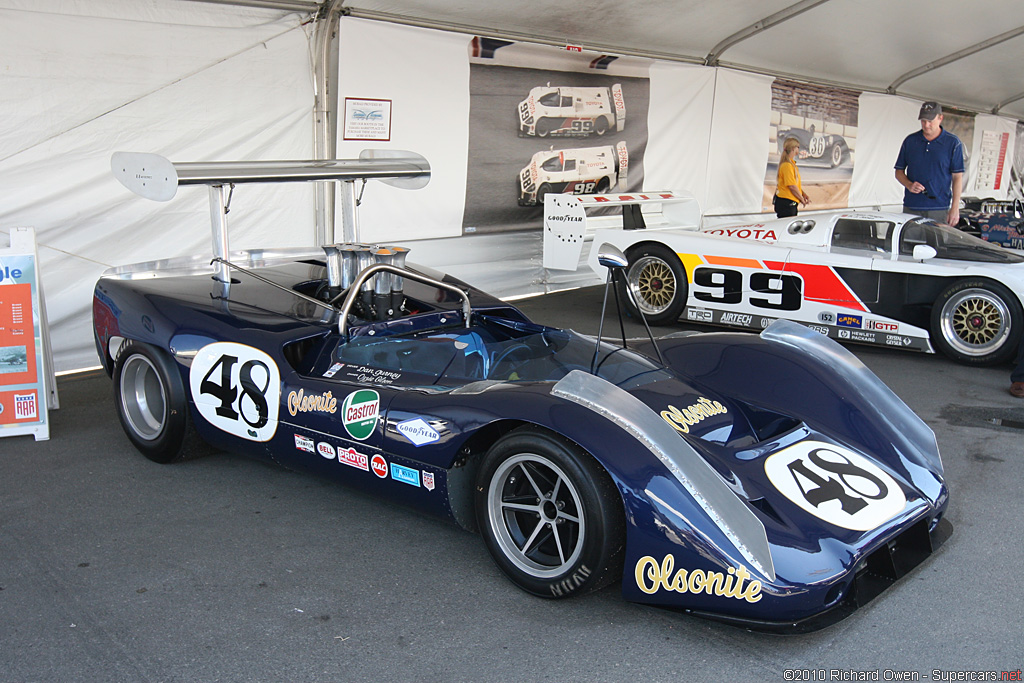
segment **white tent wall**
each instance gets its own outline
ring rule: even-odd
[[[0,0],[0,188],[0,234],[16,226],[36,227],[57,371],[96,365],[90,322],[92,285],[107,266],[209,252],[209,207],[205,190],[185,187],[170,203],[156,204],[136,197],[116,183],[109,170],[110,153],[120,150],[156,152],[178,161],[313,158],[312,17],[303,13],[169,0]],[[407,149],[427,156],[433,175],[427,188],[409,192],[370,182],[359,215],[362,240],[412,245],[411,260],[444,270],[500,296],[511,297],[597,282],[590,272],[545,271],[541,266],[540,230],[464,234],[470,119],[469,35],[345,16],[339,26],[338,157],[353,157],[363,148]],[[690,190],[716,223],[759,217],[769,148],[772,78],[732,69],[650,60],[646,150],[643,157],[644,190]],[[903,196],[892,169],[901,140],[916,128],[918,100],[865,92],[859,98],[859,128],[849,198],[850,206],[898,206]],[[313,245],[316,240],[312,186],[238,187],[231,204],[232,247]],[[385,98],[393,103],[390,141],[344,141],[344,98]],[[974,145],[977,149],[985,130],[1009,134],[1003,170],[1008,177],[1015,147],[1016,121],[1002,117],[977,116]],[[512,183],[495,189],[506,201]],[[1006,185],[983,196],[1006,196]],[[974,149],[972,171],[982,153]]]
[[[167,205],[140,199],[118,184],[110,172],[110,155],[117,150],[157,152],[178,160],[311,158],[313,96],[305,14],[199,4],[130,0],[32,1],[0,0],[0,188],[0,233],[17,226],[35,227],[56,371],[97,365],[91,330],[91,292],[98,275],[110,266],[210,251],[209,203],[205,188],[185,188]],[[314,242],[312,188],[277,186],[236,191],[231,212],[232,246],[302,245]]]

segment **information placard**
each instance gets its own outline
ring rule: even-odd
[[[52,380],[45,318],[38,275],[34,231],[30,228],[14,228],[10,234],[10,247],[0,249],[0,436],[31,434],[38,440],[47,440],[49,436],[47,405],[51,389],[55,384]]]

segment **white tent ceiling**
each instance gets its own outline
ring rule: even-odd
[[[665,59],[725,66],[860,89],[939,101],[942,105],[1024,119],[1024,85],[1019,66],[1024,63],[1024,2],[1017,0],[823,0],[725,0],[596,0],[583,4],[530,0],[471,0],[330,0],[320,3],[309,0],[209,0],[217,2],[288,9],[338,8],[354,16],[558,45],[570,44],[609,54],[638,54]]]

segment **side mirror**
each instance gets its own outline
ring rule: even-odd
[[[912,257],[916,260],[921,261],[932,259],[937,255],[936,249],[928,245],[919,244],[915,246],[912,253]]]
[[[625,269],[628,265],[628,260],[624,253],[617,247],[609,243],[603,243],[599,249],[598,254],[598,263],[603,266],[610,269],[618,268]]]

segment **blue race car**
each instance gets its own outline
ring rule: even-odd
[[[403,249],[337,243],[318,250],[237,252],[215,256],[215,269],[195,261],[114,268],[94,288],[96,350],[112,380],[120,421],[134,446],[155,463],[172,463],[211,446],[316,473],[445,518],[480,533],[497,566],[520,588],[539,597],[566,598],[619,582],[625,599],[763,628],[810,629],[833,622],[861,606],[927,558],[951,530],[943,515],[949,501],[938,450],[931,430],[860,362],[836,343],[794,322],[778,321],[759,335],[723,332],[615,342],[534,323],[512,306],[441,273],[404,263]],[[120,177],[168,175],[170,184],[224,184],[304,178],[298,161],[275,172],[266,161],[249,175],[244,164],[171,164],[141,175],[119,158]],[[373,159],[342,169],[334,179],[387,176],[399,162]],[[612,246],[601,257],[618,278],[628,263]]]

